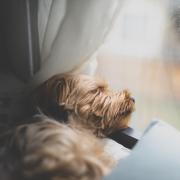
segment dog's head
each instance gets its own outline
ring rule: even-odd
[[[99,136],[103,135],[107,135],[116,130],[124,128],[128,126],[129,118],[131,114],[134,110],[135,102],[127,90],[120,92],[114,92],[108,88],[108,85],[103,81],[89,76],[83,75],[77,75],[68,74],[64,75],[57,75],[53,77],[44,83],[41,87],[39,92],[41,96],[39,105],[43,109],[48,113],[51,113],[50,107],[56,106],[61,115],[66,113],[67,117],[70,115],[74,115],[73,122],[76,118],[77,123],[80,123],[90,128]],[[44,104],[44,100],[46,101]]]

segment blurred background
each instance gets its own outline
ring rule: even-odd
[[[82,0],[18,0],[14,1],[10,0],[3,0],[0,9],[0,17],[2,24],[0,31],[0,120],[3,124],[14,122],[15,116],[19,117],[22,114],[24,106],[20,101],[24,94],[25,94],[56,73],[63,73],[71,71],[93,75],[95,74],[106,79],[114,90],[129,89],[136,100],[136,111],[133,115],[131,125],[140,130],[144,129],[152,119],[157,118],[167,122],[180,130],[180,20],[180,0]]]
[[[130,0],[125,2],[121,9],[110,33],[103,46],[99,51],[98,58],[98,66],[96,75],[108,80],[112,88],[116,90],[129,89],[136,100],[136,111],[133,115],[131,125],[135,128],[142,130],[146,127],[151,120],[155,118],[165,121],[177,128],[180,129],[180,26],[180,1],[174,0]]]

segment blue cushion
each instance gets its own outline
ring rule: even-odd
[[[125,159],[120,161],[118,165],[113,171],[110,175],[105,178],[107,180],[180,180],[180,133],[174,128],[167,124],[163,122],[157,121],[153,121],[146,130],[143,136],[131,152],[130,156]]]

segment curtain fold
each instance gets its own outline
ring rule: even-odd
[[[77,0],[39,0],[39,5],[38,20],[41,55],[41,68],[39,72],[35,74],[33,81],[34,84],[38,84],[45,80],[51,76],[57,73],[62,73],[71,71],[85,62],[92,58],[98,48],[103,42],[119,10],[121,4],[120,0]]]

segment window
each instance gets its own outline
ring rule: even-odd
[[[131,125],[136,128],[143,130],[153,118],[158,118],[171,124],[180,129],[180,54],[177,52],[180,52],[180,35],[178,36],[175,31],[175,26],[173,24],[173,18],[171,17],[169,1],[157,0],[159,1],[138,0],[140,1],[127,1],[123,8],[122,8],[110,34],[100,51],[98,57],[99,66],[97,70],[97,75],[103,77],[109,81],[112,88],[116,90],[120,90],[127,88],[131,91],[136,100],[136,113],[133,113]]]

